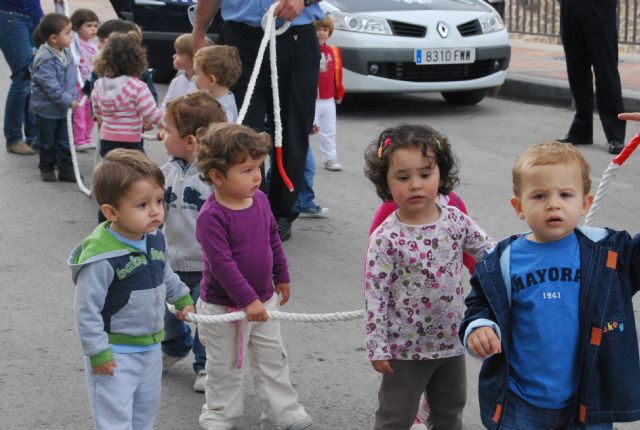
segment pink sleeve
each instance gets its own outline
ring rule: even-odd
[[[374,215],[373,219],[371,223],[369,234],[371,235],[376,228],[393,212],[398,208],[397,204],[393,201],[385,201],[379,206]]]

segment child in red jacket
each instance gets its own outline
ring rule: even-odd
[[[344,96],[344,88],[342,84],[342,61],[340,49],[335,46],[331,46],[327,42],[333,31],[333,23],[330,17],[326,16],[322,19],[313,21],[320,46],[321,55],[318,88],[318,98],[316,99],[315,124],[319,126],[320,142],[320,150],[322,154],[322,162],[325,168],[331,171],[339,171],[343,167],[337,162],[336,141],[336,104],[340,104]]]

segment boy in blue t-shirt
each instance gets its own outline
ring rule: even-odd
[[[582,154],[569,144],[547,143],[533,146],[518,159],[513,168],[513,197],[511,201],[517,215],[528,223],[531,232],[505,239],[477,265],[460,334],[465,346],[472,355],[484,359],[479,382],[481,418],[488,429],[612,429],[612,422],[640,420],[640,367],[634,316],[631,299],[640,286],[640,235],[632,239],[627,232],[576,226],[594,201],[590,191],[589,166]]]

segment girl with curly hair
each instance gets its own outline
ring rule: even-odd
[[[383,376],[379,393],[379,407],[376,413],[375,429],[409,429],[415,420],[421,394],[426,394],[430,404],[430,413],[427,419],[428,428],[462,430],[462,413],[466,400],[466,379],[464,350],[458,338],[458,330],[464,309],[464,294],[462,283],[463,251],[478,259],[493,246],[493,242],[476,223],[456,207],[443,205],[437,196],[449,194],[458,182],[456,159],[446,137],[430,127],[404,125],[385,130],[365,151],[366,175],[375,186],[377,193],[383,201],[393,200],[399,207],[370,235],[365,272],[366,345],[373,368]]]
[[[138,78],[147,68],[146,53],[140,42],[140,35],[135,32],[125,34],[113,33],[94,61],[94,71],[100,78],[95,83],[91,96],[93,111],[100,125],[100,153],[102,157],[115,148],[135,149],[144,152],[141,136],[144,124],[157,125],[162,119],[163,111],[157,107],[155,100],[147,85]]]

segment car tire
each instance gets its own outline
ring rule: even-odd
[[[480,102],[487,94],[487,89],[480,89],[478,90],[474,90],[454,92],[442,92],[442,96],[449,104],[456,105],[466,105],[464,106],[474,105]]]
[[[165,84],[170,82],[176,74],[176,70],[172,69],[153,69],[153,73],[152,78],[155,83],[161,83]]]

